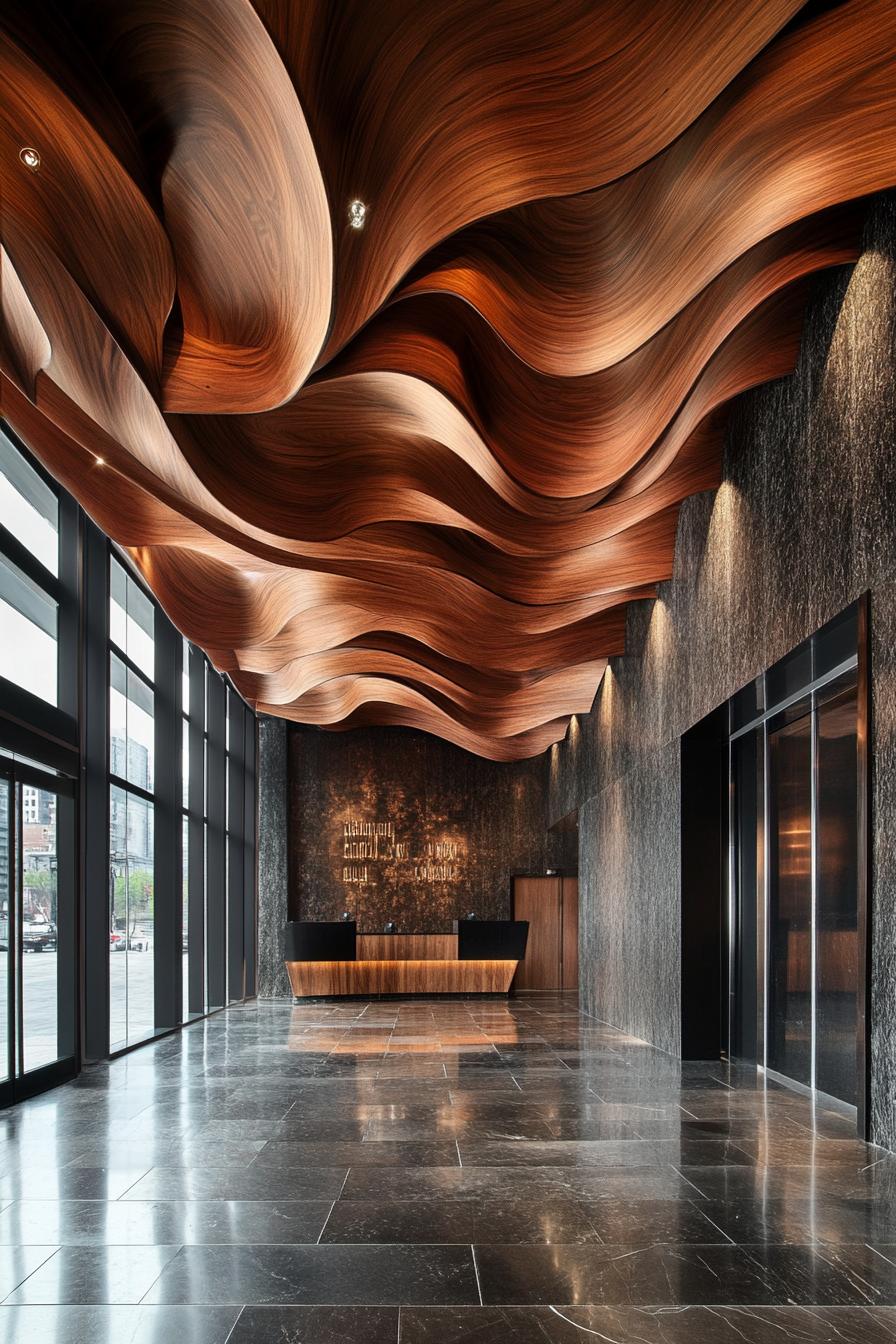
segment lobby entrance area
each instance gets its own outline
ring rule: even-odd
[[[76,922],[75,899],[75,806],[73,781],[30,764],[0,758],[0,1071],[0,1106],[28,1097],[76,1073]]]
[[[731,770],[731,919],[732,923],[731,1036],[733,1056],[761,1063],[772,1076],[858,1110],[863,1104],[864,1012],[864,722],[858,607],[853,607],[765,675],[761,703],[755,684],[732,703]]]

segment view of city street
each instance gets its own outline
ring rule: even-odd
[[[23,959],[23,1012],[25,1067],[26,1071],[54,1062],[57,1057],[57,956],[55,952],[26,953]],[[129,952],[110,957],[110,1041],[113,1047],[152,1032],[154,996],[153,981],[154,967],[152,954]],[[6,1016],[0,1013],[0,1070],[6,1067]],[[0,952],[0,1001],[4,1001],[6,993],[6,952]],[[183,954],[183,971],[185,984],[187,955]]]

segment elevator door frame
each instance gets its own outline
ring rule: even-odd
[[[870,715],[869,651],[869,602],[867,593],[857,603],[858,635],[856,654],[833,667],[729,734],[729,870],[728,874],[729,984],[735,986],[738,950],[738,824],[734,779],[734,743],[749,734],[758,734],[757,817],[762,829],[757,845],[756,940],[757,949],[756,982],[756,1064],[772,1079],[816,1098],[820,1103],[855,1114],[858,1137],[868,1138],[870,1125],[870,1002],[871,867],[869,753]],[[770,896],[770,761],[769,736],[784,711],[807,701],[812,717],[812,862],[816,864],[817,832],[816,820],[817,782],[815,776],[818,723],[818,694],[849,671],[855,670],[857,701],[857,921],[858,962],[856,1032],[856,1108],[812,1087],[807,1087],[771,1069],[767,1066],[769,945],[768,915]],[[728,996],[728,1041],[731,1048],[736,1038],[734,997]],[[814,938],[814,917],[817,895],[817,874],[813,872],[813,991],[813,1034],[815,1030]],[[813,1047],[813,1083],[815,1054]]]

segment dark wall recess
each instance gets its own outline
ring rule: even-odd
[[[727,986],[723,984],[723,969],[726,965],[724,913],[726,897],[725,864],[727,832],[727,704],[714,711],[681,737],[681,1052],[683,1059],[706,1060],[719,1059],[723,1043],[722,1013],[727,1004]]]

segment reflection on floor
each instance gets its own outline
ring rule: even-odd
[[[786,1340],[874,1343],[896,1338],[896,1243],[896,1158],[854,1141],[847,1121],[781,1089],[758,1090],[755,1073],[678,1062],[579,1013],[569,998],[533,995],[514,1000],[348,1003],[296,1007],[271,1003],[235,1008],[0,1116],[3,1155],[0,1182],[0,1340],[45,1344],[416,1344],[563,1344],[593,1340],[663,1344],[778,1344]]]

